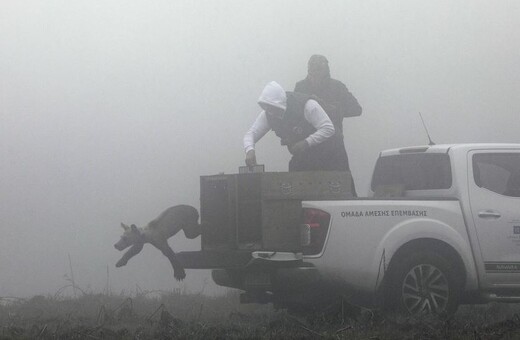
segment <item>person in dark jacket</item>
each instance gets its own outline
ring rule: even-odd
[[[289,171],[345,171],[348,166],[346,154],[342,138],[335,134],[333,123],[320,105],[308,95],[294,92],[287,92],[277,83],[273,81],[264,88],[258,102],[262,110],[253,124],[244,137],[244,150],[246,154],[245,165],[252,166],[256,164],[255,144],[269,131],[273,130],[280,139],[283,146],[287,146],[289,152],[293,155],[289,163]]]
[[[312,55],[308,62],[308,74],[306,78],[296,83],[294,91],[310,95],[321,105],[331,119],[335,129],[335,134],[339,137],[344,149],[343,134],[343,119],[347,117],[353,117],[361,115],[362,109],[357,100],[349,91],[343,82],[332,78],[331,79],[329,66],[327,58],[321,55]],[[345,170],[350,171],[347,157]],[[352,182],[353,188],[355,184]]]

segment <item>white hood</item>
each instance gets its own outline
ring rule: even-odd
[[[261,94],[258,100],[258,103],[263,103],[267,104],[286,110],[287,101],[286,94],[283,88],[275,81],[272,81],[266,85]]]

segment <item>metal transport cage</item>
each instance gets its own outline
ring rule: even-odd
[[[201,233],[201,252],[187,252],[179,253],[179,258],[187,268],[213,268],[240,267],[245,265],[252,259],[251,254],[256,251],[301,253],[301,244],[300,225],[302,217],[301,200],[335,200],[352,198],[352,178],[350,172],[330,171],[311,171],[309,172],[260,172],[205,176],[200,176],[200,215],[206,226]]]

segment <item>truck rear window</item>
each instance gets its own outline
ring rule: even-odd
[[[406,190],[423,190],[446,189],[450,188],[452,184],[452,179],[450,159],[447,154],[431,153],[412,153],[381,157],[379,158],[376,164],[372,180],[372,190],[375,191],[377,187],[384,186],[397,185],[401,186]]]

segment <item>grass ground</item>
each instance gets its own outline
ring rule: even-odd
[[[491,304],[480,306],[462,306],[454,317],[446,321],[430,319],[412,320],[397,323],[384,318],[376,311],[364,310],[355,317],[346,317],[344,313],[329,315],[317,315],[305,318],[292,316],[283,311],[275,311],[271,305],[239,305],[237,293],[232,292],[225,296],[212,297],[174,292],[138,292],[131,296],[82,293],[79,297],[38,296],[28,299],[0,298],[0,339],[323,339],[515,339],[520,339],[520,305]]]

